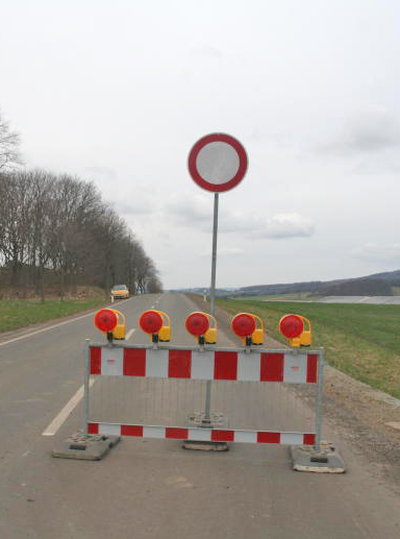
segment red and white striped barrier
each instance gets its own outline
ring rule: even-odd
[[[288,445],[313,445],[315,442],[315,434],[309,433],[258,431],[231,429],[223,429],[196,427],[173,427],[159,426],[131,425],[99,422],[99,423],[90,422],[88,425],[88,434],[95,434],[111,435],[163,439],[171,439],[201,441],[238,442],[245,443],[275,444]]]
[[[96,346],[90,345],[90,375],[126,376],[207,380],[226,380],[272,382],[301,383],[317,383],[318,353],[312,352],[302,352],[290,350],[280,351],[232,351],[177,349],[134,347],[115,345],[111,346],[107,345]]]

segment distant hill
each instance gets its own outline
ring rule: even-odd
[[[232,293],[224,295],[225,297],[258,296],[263,296],[296,293],[303,293],[307,292],[311,294],[326,296],[330,295],[353,296],[359,296],[363,295],[374,296],[389,296],[393,295],[393,286],[400,286],[400,270],[395,270],[397,271],[380,273],[358,278],[327,281],[318,281],[291,283],[268,285],[262,285],[243,287],[236,290]]]
[[[247,296],[268,296],[284,294],[301,293],[307,293],[320,296],[340,295],[341,296],[393,296],[393,287],[400,287],[400,269],[392,272],[386,272],[374,274],[358,278],[327,281],[317,281],[273,284],[263,285],[255,285],[233,289],[225,288],[218,288],[215,294],[220,297],[228,297],[233,298]],[[196,288],[179,289],[181,292],[201,294],[208,293],[208,288],[200,287]]]
[[[329,284],[322,286],[319,290],[319,295],[332,296],[389,296],[393,295],[392,285],[389,280],[370,278],[363,278],[359,279],[352,279],[344,282],[333,284]]]
[[[379,273],[367,276],[365,279],[375,279],[382,280],[390,282],[393,286],[400,286],[400,270],[394,270],[396,271],[389,272]]]

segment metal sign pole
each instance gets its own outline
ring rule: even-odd
[[[219,193],[214,193],[214,202],[213,225],[212,253],[211,278],[210,301],[210,314],[215,317],[215,296],[216,274],[217,245],[218,221]]]
[[[218,209],[219,193],[227,191],[238,185],[246,174],[248,163],[246,151],[240,142],[230,135],[223,133],[212,133],[203,137],[196,142],[190,151],[188,159],[189,173],[196,184],[206,190],[214,193],[213,235],[212,246],[211,284],[210,289],[210,315],[214,318],[215,312],[216,259],[217,255]],[[204,426],[209,426],[211,422],[210,412],[211,390],[211,381],[207,381],[205,410],[203,420]]]
[[[90,342],[90,338],[85,340],[84,365],[84,392],[83,397],[82,420],[82,428],[83,436],[86,437],[88,436],[89,408],[89,400],[90,378],[90,372],[89,355],[90,351],[89,348]]]
[[[210,314],[215,317],[215,296],[216,274],[217,246],[218,222],[219,194],[220,193],[214,193],[214,201],[213,224],[212,252],[211,278],[210,297]],[[207,380],[206,389],[205,420],[210,420],[210,413],[211,391],[211,381]]]

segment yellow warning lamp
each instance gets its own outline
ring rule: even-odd
[[[231,320],[231,327],[234,333],[241,338],[243,342],[246,346],[257,345],[263,345],[264,327],[262,319],[256,315],[248,313],[239,313]]]
[[[94,319],[94,323],[97,328],[104,333],[106,333],[108,341],[112,343],[114,336],[113,332],[118,325],[118,317],[115,311],[110,309],[102,309],[96,313]]]
[[[139,324],[142,330],[150,336],[152,342],[170,342],[171,330],[170,317],[165,313],[161,311],[155,310],[149,310],[142,313],[139,319]]]
[[[193,312],[186,318],[185,323],[186,330],[195,337],[199,344],[216,344],[217,338],[217,323],[215,317],[207,313],[201,312]],[[210,321],[213,326],[212,328],[210,325]]]
[[[283,336],[288,340],[290,345],[294,347],[306,347],[311,345],[311,324],[308,319],[300,315],[289,314],[282,317],[279,323],[279,329]]]

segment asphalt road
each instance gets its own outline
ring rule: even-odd
[[[0,341],[0,409],[1,427],[0,450],[0,539],[15,539],[37,537],[42,539],[143,538],[218,538],[248,539],[281,538],[334,539],[397,538],[400,534],[400,498],[383,484],[376,470],[368,468],[362,458],[340,440],[333,425],[325,427],[325,436],[338,443],[350,472],[340,475],[309,474],[294,472],[290,469],[287,447],[233,444],[227,454],[184,451],[178,441],[125,438],[103,461],[93,462],[53,459],[50,450],[80,427],[81,409],[79,404],[52,437],[41,435],[82,385],[84,338],[99,340],[99,335],[93,325],[93,315],[76,319],[24,331]],[[127,316],[127,328],[138,327],[138,317],[142,311],[154,306],[171,314],[175,344],[188,344],[193,342],[183,329],[185,315],[198,308],[180,293],[136,297],[117,305]],[[281,414],[293,415],[297,410],[305,421],[308,409],[291,395],[282,394]],[[147,337],[137,329],[129,340],[137,343],[146,342]],[[115,387],[112,400],[119,401],[127,390]],[[241,410],[253,405],[251,400],[240,399]],[[233,344],[229,337],[220,335],[220,345]]]

